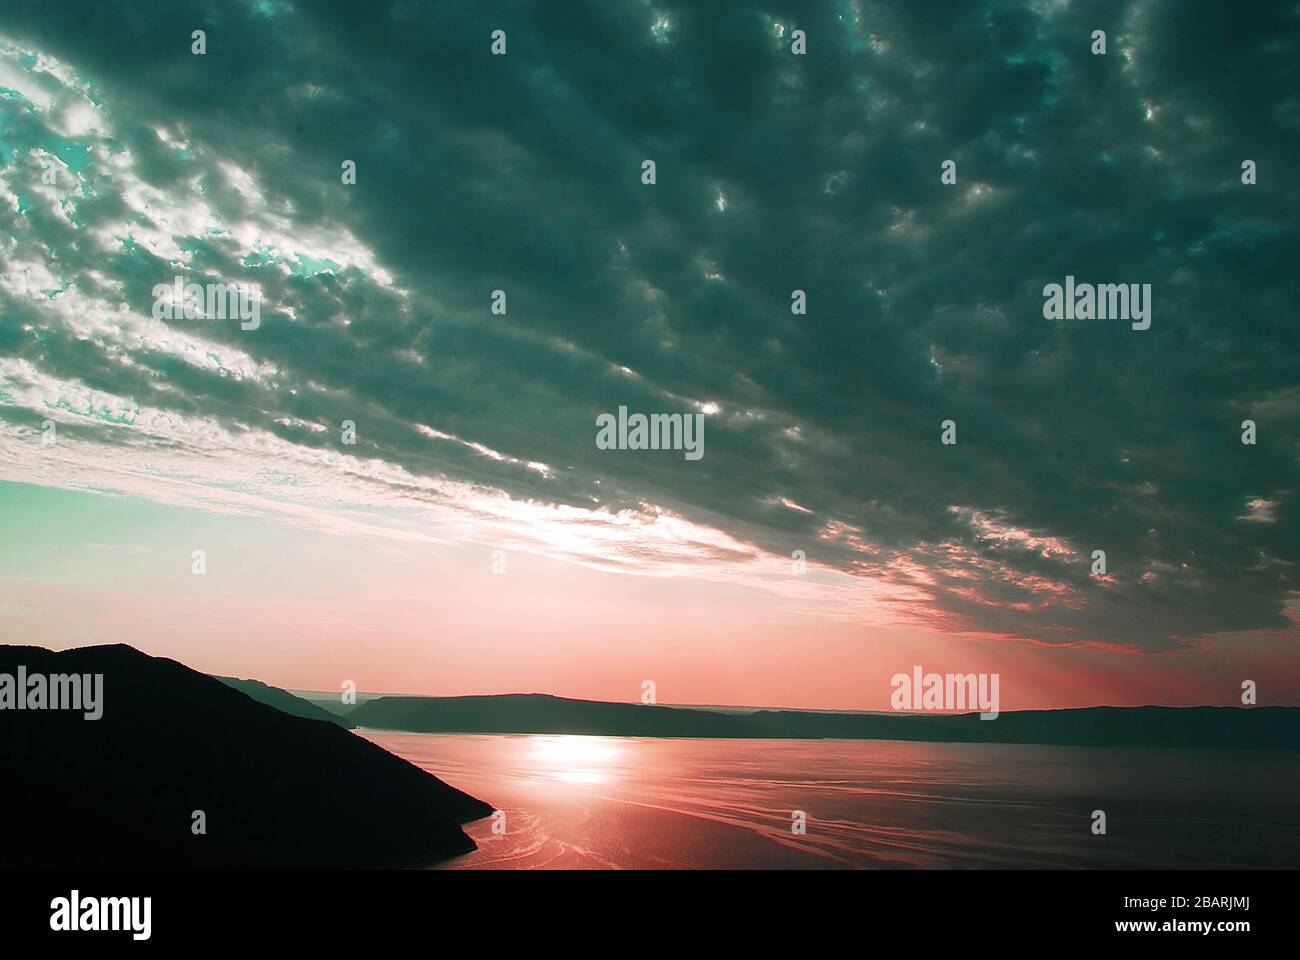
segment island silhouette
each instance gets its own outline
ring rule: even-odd
[[[343,717],[361,727],[428,733],[530,733],[641,737],[771,739],[868,739],[941,742],[1267,749],[1300,750],[1300,709],[1287,707],[1108,707],[1004,712],[995,719],[983,720],[978,713],[948,714],[878,713],[777,709],[703,708],[577,700],[539,694],[515,694],[490,696],[430,697],[387,696],[370,699],[343,713]]]

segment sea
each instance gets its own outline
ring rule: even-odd
[[[453,735],[363,730],[357,733],[495,807],[496,814],[465,827],[479,849],[437,867],[441,869],[496,869],[1193,868],[1294,867],[1300,863],[1300,757],[1290,752],[827,740],[652,739],[537,735]]]

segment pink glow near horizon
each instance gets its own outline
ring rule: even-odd
[[[498,574],[489,543],[446,541],[433,526],[421,537],[365,535],[366,523],[350,516],[343,527],[302,524],[56,491],[38,491],[10,551],[0,550],[0,619],[7,641],[60,648],[119,641],[213,674],[252,678],[288,689],[331,691],[352,680],[362,692],[440,695],[539,692],[571,697],[636,702],[645,680],[653,680],[661,703],[890,710],[891,677],[919,665],[929,673],[999,673],[1003,710],[1115,704],[1237,704],[1244,679],[1258,682],[1260,704],[1295,703],[1300,677],[1294,654],[1294,632],[1213,638],[1176,653],[1140,654],[1112,645],[1062,645],[943,630],[924,602],[932,570],[921,559],[899,558],[889,584],[809,565],[804,575],[792,577],[788,561],[751,551],[742,559],[687,559],[681,544],[709,543],[714,534],[667,515],[650,522],[668,525],[649,560],[628,549],[611,567],[579,560],[560,536],[509,538]],[[199,542],[207,549],[208,573],[192,576],[189,551]],[[1062,599],[1051,585],[1031,588],[1048,603]]]

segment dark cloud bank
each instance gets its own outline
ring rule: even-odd
[[[1300,153],[1299,19],[1291,3],[905,3],[855,4],[607,3],[59,4],[9,1],[0,33],[61,59],[94,84],[145,180],[164,191],[227,157],[243,166],[301,229],[345,227],[372,250],[406,300],[358,270],[296,278],[242,264],[220,238],[194,238],[195,264],[263,284],[268,313],[257,334],[213,333],[282,371],[276,387],[227,380],[153,356],[128,369],[55,330],[40,349],[44,366],[145,403],[273,429],[302,443],[330,445],[330,436],[301,436],[275,419],[360,423],[361,454],[499,486],[517,496],[612,509],[657,502],[765,548],[869,575],[921,579],[942,624],[1058,642],[1097,641],[1161,651],[1212,632],[1287,627],[1287,599],[1297,588],[1297,211],[1294,161]],[[605,411],[691,412],[711,402],[703,461],[674,454],[597,451],[594,418]],[[1064,279],[1152,284],[1152,328],[1138,333],[1122,320],[1044,320],[1041,288]],[[171,266],[136,250],[109,266],[140,311]],[[50,222],[32,233],[70,273],[99,268],[83,235]],[[418,423],[551,468],[549,477],[420,436]],[[248,214],[248,196],[211,174],[207,200],[232,220]],[[187,162],[158,144],[153,125],[183,129],[195,155]],[[122,216],[108,194],[78,211],[88,222]],[[36,358],[7,319],[0,352]],[[1090,576],[1092,550],[1106,550],[1110,579]],[[808,55],[790,55],[789,29],[807,31]],[[508,55],[490,56],[489,33],[507,30]],[[508,292],[508,316],[489,314],[489,293]],[[207,56],[188,53],[194,28],[207,30]],[[338,183],[342,160],[357,161],[357,185]],[[1108,54],[1092,56],[1089,34],[1106,29]],[[793,289],[807,290],[808,315],[791,315]],[[939,444],[944,419],[957,421],[958,444]],[[1240,422],[1257,421],[1258,444],[1242,445]],[[640,183],[642,160],[656,160],[657,184]],[[1258,185],[1240,183],[1245,159],[1257,163]],[[940,184],[940,163],[952,159],[958,183]]]

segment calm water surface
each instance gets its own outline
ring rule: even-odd
[[[1285,753],[848,741],[673,740],[535,735],[438,735],[366,730],[360,734],[505,812],[507,832],[495,836],[490,818],[466,827],[480,849],[444,865],[449,868],[702,868],[1300,866],[1300,757]],[[1092,810],[1106,811],[1107,836],[1091,834]],[[806,813],[806,835],[791,833],[793,811]]]

